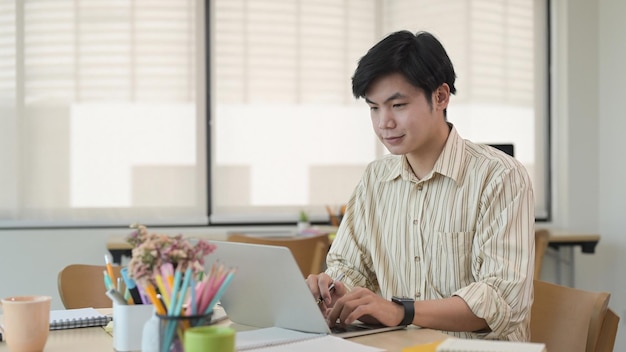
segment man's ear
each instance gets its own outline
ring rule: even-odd
[[[448,105],[450,97],[450,89],[446,82],[442,84],[435,90],[434,95],[434,105],[435,109],[439,110],[443,110],[442,111],[446,109]]]

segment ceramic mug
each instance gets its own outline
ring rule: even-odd
[[[45,345],[49,334],[49,324],[51,296],[16,296],[14,297],[8,297],[1,300],[3,313],[4,329],[3,337],[6,341],[9,351],[14,352],[28,352],[43,351]]]
[[[184,335],[184,344],[185,352],[199,352],[210,351],[231,352],[235,352],[235,330],[232,328],[224,326],[200,326],[187,329]]]

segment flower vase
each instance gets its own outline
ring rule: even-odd
[[[311,226],[310,222],[306,221],[298,221],[297,226],[297,234],[304,234],[306,230],[310,228]]]

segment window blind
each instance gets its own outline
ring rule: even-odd
[[[204,40],[203,21],[197,22],[198,14],[204,14],[203,1],[155,0],[128,1],[91,0],[0,1],[0,105],[2,120],[1,138],[7,147],[0,150],[0,163],[9,166],[0,178],[0,226],[69,226],[126,225],[136,222],[151,224],[206,223],[206,162],[204,129],[205,111],[198,109],[197,96],[205,96],[197,75],[204,75],[204,59],[197,46]]]
[[[213,223],[267,222],[296,221],[299,210],[306,210],[317,220],[327,219],[325,205],[335,207],[347,201],[366,164],[387,152],[375,139],[366,104],[351,97],[351,79],[359,59],[376,42],[395,30],[430,31],[441,40],[456,68],[458,94],[452,97],[447,116],[464,138],[487,144],[514,144],[517,157],[527,168],[534,182],[537,218],[548,217],[547,166],[549,152],[547,140],[547,6],[544,1],[480,0],[367,0],[363,1],[301,0],[214,0],[210,20],[212,24],[212,146],[213,164],[211,219]]]

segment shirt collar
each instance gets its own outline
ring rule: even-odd
[[[464,157],[465,149],[465,142],[457,132],[453,124],[448,123],[451,129],[445,145],[433,168],[432,172],[427,175],[424,179],[428,179],[435,173],[451,178],[458,184],[459,182],[462,170],[462,161]],[[389,171],[383,178],[384,181],[390,181],[400,177],[405,180],[416,180],[408,163],[407,155],[401,155],[396,164],[387,170]]]
[[[465,157],[465,142],[458,133],[455,128],[451,123],[447,123],[451,128],[448,138],[444,147],[433,168],[433,172],[435,172],[452,179],[458,184],[460,182],[463,165],[463,160]]]

